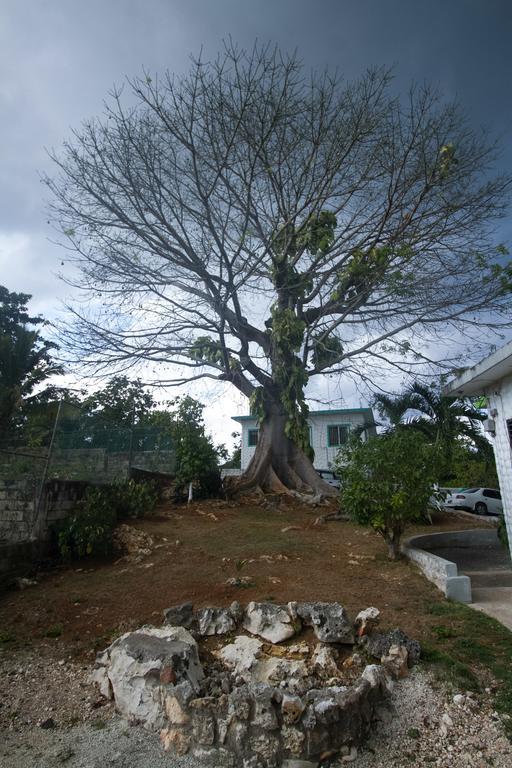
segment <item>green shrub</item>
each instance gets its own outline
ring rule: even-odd
[[[68,560],[77,559],[87,556],[105,556],[111,553],[113,531],[117,521],[117,516],[102,488],[89,488],[75,511],[59,525],[57,533],[58,548],[63,559]]]
[[[127,518],[141,518],[145,513],[153,511],[157,503],[159,494],[155,483],[137,483],[132,480],[127,482],[88,488],[83,498],[78,504],[77,509],[67,518],[58,524],[56,532],[59,551],[63,559],[70,560],[90,556],[107,556],[112,552],[113,531],[118,521]]]
[[[158,486],[152,482],[146,482],[136,483],[133,479],[126,482],[106,486],[101,489],[115,511],[118,518],[131,518],[133,519],[142,517],[147,513],[154,511],[159,498]]]
[[[339,453],[335,469],[341,480],[341,506],[357,522],[370,526],[383,537],[388,545],[388,551],[390,559],[396,559],[400,551],[400,540],[408,522],[420,520],[426,509],[431,495],[435,474],[433,449],[419,432],[408,430],[398,430],[372,438],[365,442],[355,440]]]

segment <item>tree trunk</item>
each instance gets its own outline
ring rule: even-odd
[[[388,556],[390,560],[396,561],[400,556],[401,551],[400,546],[400,542],[401,538],[399,534],[393,533],[386,541],[388,548]]]
[[[237,486],[238,492],[258,486],[265,492],[294,492],[321,497],[336,497],[337,490],[320,478],[307,455],[286,436],[285,429],[287,417],[282,407],[276,402],[267,407],[267,415],[260,425],[258,441],[254,455],[248,467],[241,477]]]

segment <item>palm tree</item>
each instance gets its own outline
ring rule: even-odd
[[[381,418],[386,419],[389,424],[385,425],[379,422],[378,426],[385,427],[386,432],[392,431],[400,425],[403,425],[403,421],[404,415],[408,408],[406,401],[407,394],[387,395],[382,393],[374,396],[373,400],[373,404],[377,409]]]
[[[386,417],[390,423],[390,429],[412,428],[421,432],[439,449],[440,465],[440,474],[444,480],[449,478],[454,445],[461,439],[481,451],[486,461],[492,452],[490,444],[483,435],[479,424],[487,417],[468,400],[458,400],[454,398],[443,396],[438,388],[415,382],[402,393],[392,397],[380,394],[375,396],[374,403],[381,415]]]

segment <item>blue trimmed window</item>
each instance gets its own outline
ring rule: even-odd
[[[248,447],[254,447],[257,445],[258,441],[259,433],[259,429],[249,429],[248,432]]]
[[[335,424],[327,426],[327,443],[328,447],[341,447],[347,443],[350,435],[350,424]]]

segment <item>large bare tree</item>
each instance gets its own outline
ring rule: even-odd
[[[493,228],[505,209],[509,179],[489,175],[497,150],[469,128],[456,106],[443,104],[431,88],[413,87],[404,99],[394,97],[389,73],[377,69],[348,85],[329,75],[307,76],[297,59],[264,45],[246,53],[229,44],[215,62],[195,61],[187,77],[137,78],[110,96],[103,118],[85,123],[53,158],[60,169],[47,183],[52,192],[53,219],[74,252],[87,302],[74,308],[74,321],[65,334],[72,358],[95,368],[121,369],[138,361],[176,365],[172,383],[180,384],[206,377],[232,384],[248,397],[261,422],[258,446],[241,486],[330,492],[313,470],[308,442],[305,390],[308,381],[329,372],[353,372],[366,377],[374,364],[385,363],[406,372],[425,362],[437,361],[431,341],[509,324],[511,305],[507,267],[500,264]]]

